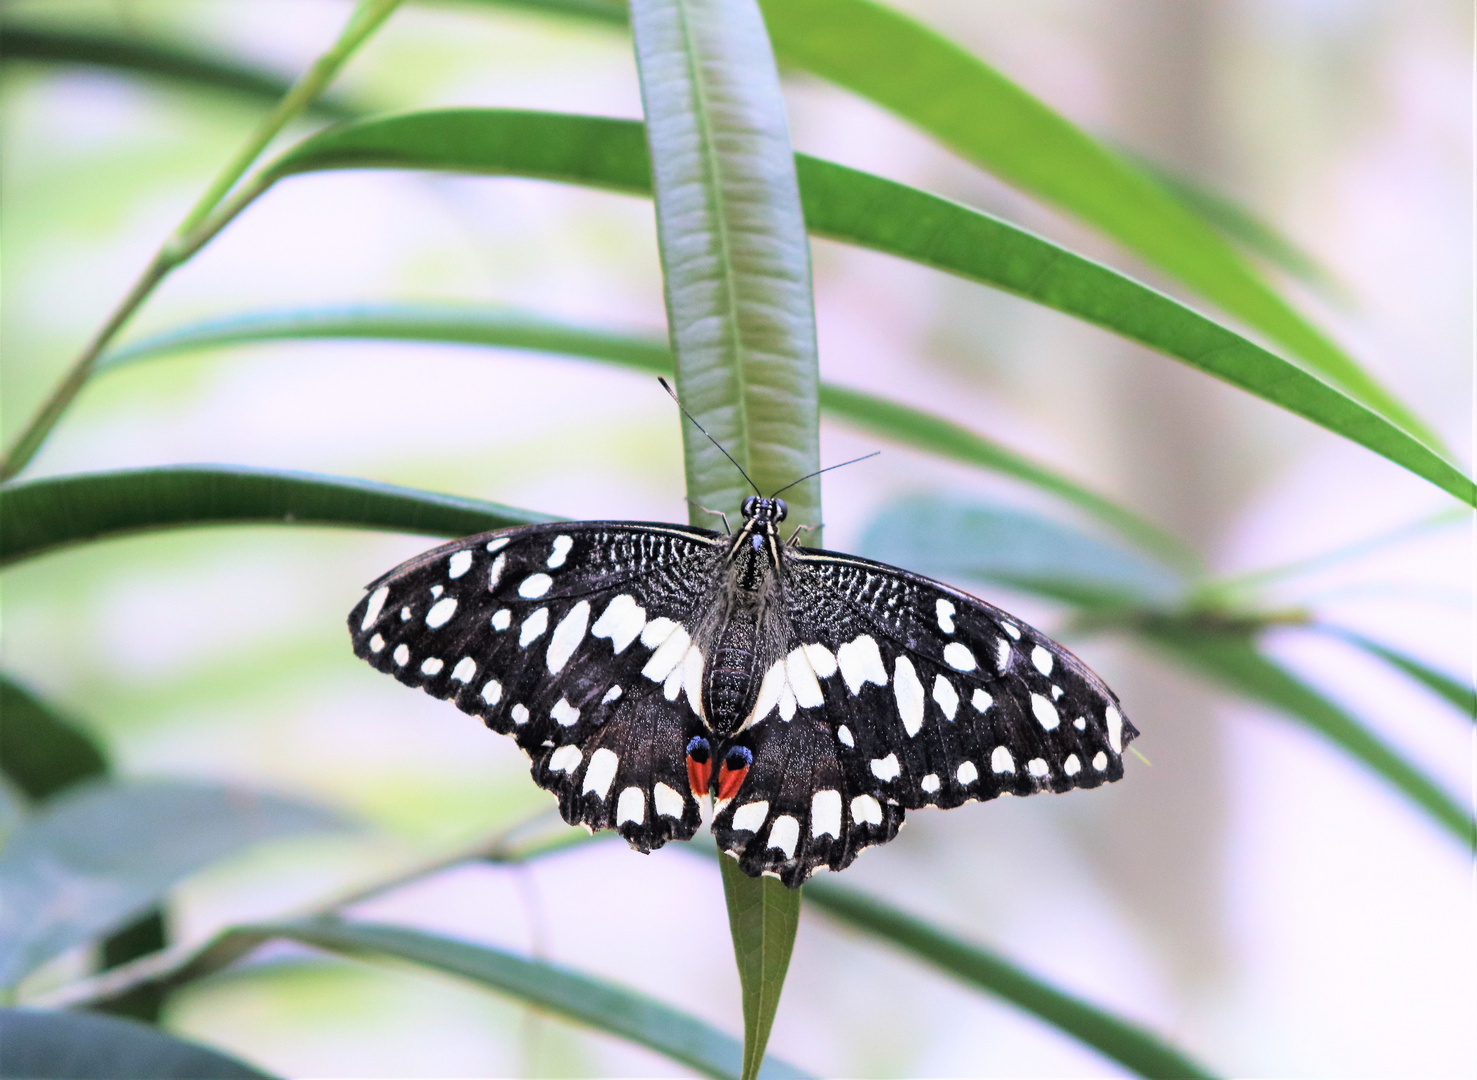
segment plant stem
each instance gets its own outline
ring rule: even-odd
[[[260,190],[260,185],[249,184],[224,206],[220,205],[274,138],[320,94],[358,48],[388,17],[402,0],[360,0],[337,40],[289,90],[212,182],[164,244],[98,332],[89,341],[73,365],[0,462],[0,483],[16,476],[32,458],[90,377],[98,357],[163,279],[220,231]]]

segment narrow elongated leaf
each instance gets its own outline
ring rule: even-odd
[[[1312,628],[1347,642],[1379,658],[1422,684],[1470,718],[1477,720],[1477,689],[1406,654],[1349,630],[1320,624]]]
[[[1477,841],[1477,824],[1468,810],[1410,762],[1347,713],[1258,650],[1250,633],[1202,628],[1185,619],[1168,619],[1143,625],[1140,632],[1154,644],[1238,694],[1276,709],[1323,735],[1404,794],[1470,849]]]
[[[779,59],[868,98],[937,138],[952,150],[1018,189],[1054,205],[1098,229],[1226,311],[1289,348],[1315,370],[1432,446],[1440,446],[1426,425],[1284,299],[1195,211],[1206,209],[1186,202],[1136,163],[1090,135],[974,55],[909,16],[870,0],[759,0]],[[596,2],[587,10],[603,21],[613,21],[615,5]],[[541,7],[535,0],[516,0],[522,7]]]
[[[53,799],[14,831],[0,855],[0,985],[11,985],[39,965],[70,948],[117,929],[159,902],[176,883],[212,862],[262,840],[346,825],[342,817],[303,802],[218,784],[153,781],[91,784]]]
[[[0,61],[8,65],[17,61],[39,64],[103,68],[235,95],[267,105],[275,105],[289,90],[292,82],[275,74],[248,67],[215,54],[198,51],[180,43],[79,31],[74,28],[26,26],[7,18],[0,33]],[[330,97],[312,102],[308,111],[332,119],[348,119],[362,111]]]
[[[799,154],[795,159],[810,232],[902,257],[1011,292],[1107,329],[1186,363],[1355,442],[1425,478],[1468,504],[1477,505],[1477,487],[1461,470],[1400,427],[1297,366],[1172,299],[1106,267],[985,214],[911,187]],[[271,165],[260,186],[294,173],[335,168],[407,168],[527,176],[643,194],[651,188],[639,128],[634,122],[591,117],[490,110],[444,110],[354,123],[307,139]]]
[[[286,939],[344,955],[394,958],[467,979],[582,1024],[652,1049],[705,1075],[718,1078],[738,1078],[743,1050],[736,1040],[688,1014],[634,991],[553,963],[526,959],[497,949],[394,926],[344,922],[325,918],[243,927],[229,935],[244,946],[271,939]],[[772,1059],[761,1075],[772,1080],[797,1080],[807,1074]]]
[[[1172,570],[1137,553],[1039,515],[979,502],[942,497],[918,496],[900,499],[879,511],[864,530],[857,553],[946,580],[988,581],[1074,603],[1090,606],[1153,608],[1174,605],[1184,593],[1184,581]]]
[[[215,524],[284,524],[345,526],[444,536],[460,536],[507,526],[556,520],[549,516],[483,501],[370,482],[300,473],[225,466],[189,466],[136,469],[55,477],[0,486],[0,566],[36,556],[66,545],[161,528]]]
[[[87,1012],[59,1012],[0,1008],[0,1078],[7,1080],[234,1080],[265,1080],[269,1075],[222,1053],[142,1024]]]
[[[735,859],[725,856],[719,858],[735,955],[742,987],[745,1028],[743,1078],[755,1076],[763,1061],[788,969],[799,924],[802,889],[787,889],[778,879],[770,877],[750,878],[742,872]]]
[[[535,350],[609,362],[634,370],[664,375],[673,371],[667,342],[653,337],[596,330],[527,312],[458,305],[410,305],[386,304],[257,313],[206,321],[143,339],[102,358],[99,372],[178,353],[285,338],[354,338],[468,344]],[[1175,565],[1194,566],[1195,556],[1175,539],[1124,508],[1015,451],[939,416],[824,381],[819,389],[822,414],[896,443],[1004,474],[1063,498]]]
[[[1146,1030],[1034,976],[1001,955],[954,936],[878,900],[832,881],[812,882],[805,888],[805,900],[834,918],[907,951],[951,975],[1006,1000],[1091,1046],[1139,1076],[1166,1078],[1212,1077],[1213,1073]]]
[[[62,714],[8,676],[0,674],[0,770],[32,800],[43,799],[81,781],[102,776],[108,771],[107,759],[96,743],[76,722]]]
[[[667,314],[678,388],[702,433],[683,423],[687,492],[695,525],[706,508],[736,514],[752,483],[763,496],[785,490],[792,521],[810,526],[809,543],[820,542],[818,361],[810,273],[810,253],[783,96],[764,23],[755,0],[630,0],[632,26],[645,115]],[[750,879],[733,866],[723,874],[745,1017],[742,1080],[759,1075],[798,927],[799,894],[768,878]]]

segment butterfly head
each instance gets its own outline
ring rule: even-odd
[[[784,500],[772,497],[750,496],[742,502],[741,511],[746,522],[752,521],[757,529],[775,525],[784,520],[788,512],[788,508]]]

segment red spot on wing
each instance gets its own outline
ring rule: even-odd
[[[720,770],[718,798],[720,802],[733,798],[741,786],[749,770],[747,765],[738,769],[731,769],[725,761]]]
[[[711,775],[711,760],[698,763],[690,754],[687,759],[687,772],[692,793],[695,798],[700,798],[709,793],[709,783]]]

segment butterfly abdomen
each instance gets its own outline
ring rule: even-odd
[[[753,700],[756,680],[756,619],[753,609],[738,605],[720,630],[709,668],[708,684],[706,688],[708,720],[716,732],[726,733],[736,730],[742,723]]]

